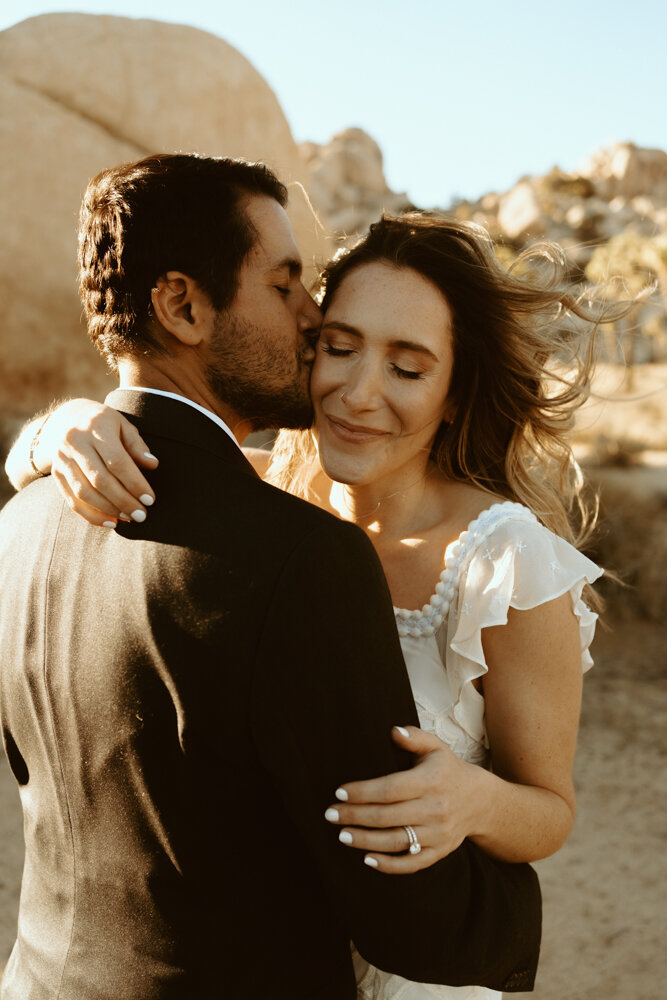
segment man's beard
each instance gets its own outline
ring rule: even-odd
[[[214,333],[210,346],[210,359],[207,373],[208,383],[218,399],[230,406],[242,420],[249,422],[253,431],[268,429],[306,429],[312,425],[313,410],[308,389],[309,379],[304,378],[304,370],[308,369],[307,363],[281,351],[271,342],[269,335],[262,336],[258,328],[250,323],[219,314],[216,321]]]

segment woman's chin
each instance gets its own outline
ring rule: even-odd
[[[327,460],[326,456],[320,451],[319,458],[322,469],[329,479],[340,484],[351,486],[356,486],[367,485],[369,482],[369,477],[368,470],[357,469],[344,462]]]

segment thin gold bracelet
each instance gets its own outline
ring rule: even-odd
[[[30,464],[35,473],[40,477],[46,477],[48,474],[39,469],[35,464],[34,455],[41,433],[47,422],[51,414],[50,413],[45,415],[32,440],[29,455]]]

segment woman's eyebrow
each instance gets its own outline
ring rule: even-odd
[[[328,329],[336,329],[350,334],[357,337],[362,338],[363,336],[360,330],[351,325],[341,321],[333,321],[327,322],[325,321],[322,326],[321,330]]]
[[[428,348],[421,344],[406,340],[397,340],[390,342],[389,346],[400,349],[404,349],[422,354],[428,357],[434,361],[438,362],[439,358]]]

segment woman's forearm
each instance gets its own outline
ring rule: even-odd
[[[50,463],[48,466],[40,464],[38,467],[40,471],[36,471],[31,462],[31,449],[35,436],[49,414],[43,414],[30,420],[23,428],[8,455],[5,464],[5,473],[16,490],[22,489],[43,474],[50,472]],[[38,461],[43,462],[44,460],[41,455]],[[32,455],[35,461],[36,456]]]
[[[545,788],[514,783],[489,772],[484,772],[480,782],[479,809],[479,832],[469,838],[488,853],[497,858],[509,862],[533,862],[549,856],[556,852],[566,840],[571,830],[574,818],[574,807],[557,793]]]

